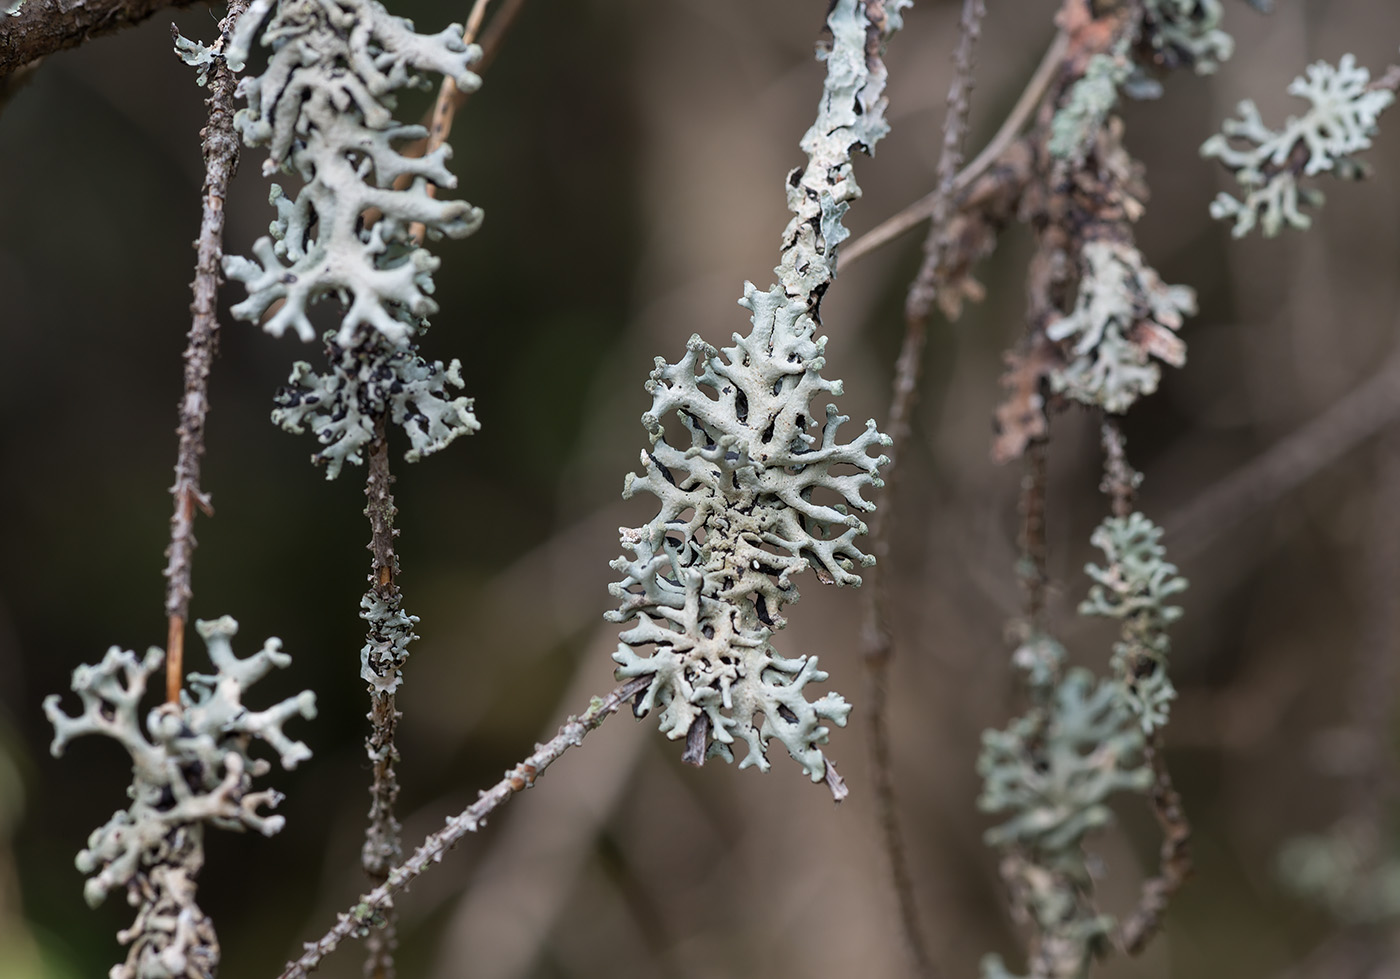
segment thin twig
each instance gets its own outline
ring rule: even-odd
[[[876,563],[868,573],[862,593],[864,620],[864,659],[866,667],[867,720],[877,814],[899,908],[904,938],[918,975],[932,978],[937,972],[920,923],[912,874],[899,821],[888,720],[888,674],[894,651],[893,631],[888,612],[888,592],[884,571],[889,558],[889,515],[894,499],[889,491],[910,432],[912,411],[917,397],[934,279],[944,253],[942,236],[951,208],[955,180],[962,162],[971,94],[974,82],[974,53],[985,11],[983,0],[964,0],[943,129],[943,143],[938,164],[935,215],[925,247],[924,265],[910,287],[906,308],[906,331],[896,363],[888,422],[891,461],[882,474],[887,486],[886,501],[872,517],[870,530]]]
[[[1379,371],[1319,415],[1195,497],[1192,501],[1162,521],[1172,540],[1174,555],[1178,561],[1197,555],[1220,534],[1251,513],[1259,511],[1400,417],[1400,353],[1392,357]]]
[[[584,715],[567,720],[553,739],[536,747],[532,754],[508,771],[498,783],[481,793],[477,801],[459,814],[448,818],[444,828],[428,836],[403,864],[389,871],[383,884],[364,895],[350,910],[339,915],[337,924],[316,941],[305,944],[303,956],[287,964],[279,979],[300,979],[312,970],[346,938],[364,936],[373,921],[393,906],[394,896],[405,889],[467,834],[477,831],[488,816],[517,793],[533,785],[536,779],[567,750],[578,745],[609,716],[647,687],[653,678],[644,676],[632,679],[601,698],[594,698]]]
[[[455,115],[467,101],[470,93],[461,91],[450,77],[443,77],[433,111],[428,136],[421,155],[431,153],[446,142],[450,134]],[[483,73],[494,59],[504,39],[524,4],[524,0],[505,0],[504,4],[493,16],[482,39],[482,55],[472,69],[477,73]],[[464,41],[469,44],[474,42],[481,25],[489,0],[475,0],[464,31]],[[422,223],[414,223],[410,230],[413,239],[420,245],[427,231]],[[435,196],[435,186],[429,183],[427,190],[430,197]]]
[[[1099,489],[1110,497],[1113,516],[1121,518],[1127,517],[1133,510],[1136,493],[1142,477],[1127,461],[1125,439],[1118,419],[1105,415],[1101,427],[1101,443],[1104,453],[1104,474]]]
[[[1156,730],[1144,749],[1154,777],[1149,793],[1151,806],[1162,834],[1158,874],[1143,883],[1137,906],[1124,922],[1118,934],[1118,944],[1127,954],[1138,955],[1161,927],[1170,899],[1189,877],[1193,866],[1190,848],[1191,828],[1165,762],[1161,731]]]
[[[366,750],[372,768],[371,803],[365,841],[362,850],[362,866],[373,883],[383,884],[391,868],[402,860],[401,826],[394,812],[400,790],[394,765],[399,759],[395,738],[399,715],[393,690],[371,685],[370,733],[366,739]],[[396,510],[391,489],[394,478],[390,472],[386,417],[380,416],[375,423],[374,437],[368,453],[365,514],[371,524],[371,563],[370,586],[373,596],[397,613],[401,607],[401,593],[395,578],[400,568],[394,547]],[[394,954],[397,943],[397,924],[395,912],[389,908],[370,930],[364,974],[369,979],[394,979]],[[381,622],[372,619],[366,641],[366,649],[393,649],[394,637],[382,634]]]
[[[953,194],[962,193],[980,176],[989,169],[1013,143],[1052,81],[1067,49],[1068,37],[1061,32],[1051,43],[1031,79],[998,131],[987,145],[953,180]],[[940,190],[936,189],[843,247],[841,254],[842,265],[848,267],[863,256],[895,240],[933,216]]]
[[[200,490],[201,459],[204,452],[205,422],[209,406],[208,379],[218,340],[217,300],[224,227],[224,203],[228,185],[238,166],[239,142],[233,126],[235,78],[221,57],[217,57],[209,75],[208,122],[201,134],[205,174],[202,192],[202,212],[191,304],[192,321],[184,354],[184,391],[179,405],[178,442],[170,543],[167,549],[165,609],[168,621],[166,668],[166,700],[177,704],[183,683],[183,642],[190,598],[193,553],[197,543],[192,529],[196,507],[212,517],[209,495]],[[219,50],[248,4],[247,0],[232,0],[220,25]]]
[[[1021,555],[1017,571],[1024,595],[1024,613],[1027,625],[1034,629],[1041,624],[1045,608],[1049,577],[1048,572],[1048,541],[1046,535],[1046,501],[1048,486],[1048,439],[1037,439],[1028,444],[1025,454],[1025,472],[1022,477],[1019,509],[1022,519],[1020,539]]]

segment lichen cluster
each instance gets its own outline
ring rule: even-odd
[[[696,335],[676,365],[659,358],[647,386],[654,403],[643,419],[652,445],[642,455],[643,475],[628,474],[624,496],[646,491],[660,499],[660,512],[641,528],[620,530],[625,555],[612,563],[623,577],[610,588],[621,603],[610,620],[637,623],[620,635],[618,677],[653,676],[637,709],[660,708],[661,729],[672,739],[687,738],[687,759],[699,764],[710,753],[732,761],[731,745],[740,740],[748,749],[739,765],[768,770],[767,744],[775,736],[814,782],[832,772],[821,750],[829,732],[826,722],[844,724],[849,707],[837,693],[808,701],[805,686],[827,679],[814,656],[781,657],[768,640],[784,624],[781,609],[798,598],[794,577],[810,567],[823,583],[859,584],[857,569],[872,562],[853,542],[867,529],[859,514],[874,509],[861,490],[881,484],[877,470],[886,460],[869,452],[888,441],[871,420],[853,442],[838,442],[838,429],[847,419],[832,404],[814,414],[813,399],[840,396],[841,383],[824,379],[825,338],[817,336],[820,300],[836,271],[836,246],[849,235],[841,218],[860,192],[851,171],[852,151],[870,151],[886,131],[882,46],[900,24],[901,0],[837,0],[827,17],[831,46],[819,52],[828,69],[816,120],[800,143],[810,162],[789,174],[787,196],[793,216],[785,231],[776,284],[765,291],[747,283],[741,305],[751,311],[751,331],[721,353]],[[664,426],[673,417],[683,445]]]
[[[1141,396],[1155,392],[1161,376],[1158,360],[1179,368],[1185,361],[1185,343],[1176,335],[1184,316],[1195,314],[1195,295],[1189,287],[1166,285],[1131,243],[1107,240],[1087,241],[1080,253],[1081,265],[1077,298],[1071,312],[1049,324],[1045,331],[1051,340],[1069,342],[1071,360],[1050,374],[1051,387],[1083,403],[1098,406],[1111,413],[1123,413]]]
[[[192,674],[180,704],[161,704],[147,715],[144,732],[138,715],[149,677],[163,664],[164,652],[152,647],[143,658],[113,646],[97,666],[82,665],[73,672],[72,688],[82,700],[82,713],[72,718],[61,709],[58,694],[46,698],[43,709],[56,731],[51,751],[58,756],[74,738],[96,733],[117,741],[132,756],[131,804],[93,832],[77,859],[78,869],[89,876],[83,891],[89,905],[99,905],[111,891],[125,888],[129,903],[138,908],[135,923],[117,937],[130,947],[125,963],[112,969],[111,979],[206,979],[216,973],[220,952],[212,923],[196,903],[196,877],[204,862],[203,839],[205,825],[234,830],[251,829],[270,836],[282,829],[284,818],[259,812],[276,806],[282,797],[272,789],[253,791],[253,779],[271,770],[269,761],[251,756],[252,742],[262,740],[274,750],[287,770],[311,756],[308,747],[284,734],[283,725],[294,716],[315,717],[315,695],[306,691],[261,711],[250,711],[242,701],[247,690],[274,668],[290,664],[277,639],[269,639],[260,651],[243,660],[234,655],[231,642],[239,627],[231,617],[196,623],[216,671],[209,675]]]
[[[1298,179],[1328,172],[1346,180],[1365,176],[1366,168],[1354,155],[1370,147],[1380,113],[1395,101],[1392,90],[1372,85],[1369,71],[1346,53],[1335,67],[1323,61],[1311,65],[1287,87],[1289,93],[1309,101],[1311,107],[1300,117],[1289,117],[1279,130],[1268,128],[1252,99],[1238,103],[1238,118],[1223,122],[1222,132],[1211,137],[1201,146],[1201,155],[1219,159],[1233,174],[1242,191],[1241,200],[1222,191],[1209,206],[1213,218],[1233,221],[1232,236],[1242,237],[1258,226],[1266,237],[1272,237],[1286,226],[1306,230],[1312,221],[1300,208],[1320,206],[1324,197],[1317,189],[1300,185]]]
[[[410,462],[477,428],[468,399],[449,397],[447,387],[461,385],[457,360],[447,367],[420,357],[414,341],[436,309],[432,276],[440,261],[416,242],[415,226],[430,238],[467,236],[480,226],[482,211],[462,201],[437,201],[429,188],[453,189],[457,182],[445,166],[452,152],[446,144],[421,155],[405,152],[405,145],[428,135],[423,126],[399,124],[393,117],[396,90],[426,84],[426,71],[450,77],[463,92],[477,89],[481,80],[469,70],[481,50],[464,42],[456,24],[435,35],[415,34],[409,21],[390,15],[376,0],[282,0],[260,37],[271,56],[262,75],[243,79],[238,89],[249,105],[234,120],[246,143],[269,148],[264,173],[280,170],[297,175],[303,184],[293,199],[274,183],[270,194],[277,213],[268,235],[253,244],[254,259],[226,256],[224,272],[247,287],[247,296],[232,313],[278,337],[290,328],[305,342],[316,336],[308,310],[321,299],[336,297],[343,307],[338,328],[326,335],[329,369],[322,375],[298,361],[273,419],[292,432],[309,427],[324,448],[313,455],[333,479],[345,461],[359,463],[371,433],[373,414],[387,412],[411,436]],[[244,61],[271,7],[271,0],[258,0],[240,21],[227,53],[231,62]]]

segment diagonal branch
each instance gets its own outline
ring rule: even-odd
[[[569,749],[577,746],[610,715],[647,688],[650,677],[637,677],[619,686],[604,697],[594,698],[585,714],[567,720],[553,739],[536,747],[533,753],[506,773],[498,783],[481,793],[477,801],[459,814],[448,818],[445,827],[427,838],[403,864],[389,871],[384,883],[363,896],[349,911],[340,914],[337,924],[318,940],[305,944],[303,954],[286,966],[279,979],[301,979],[314,969],[346,938],[364,936],[393,905],[394,896],[405,889],[467,834],[477,831],[489,815],[516,794],[532,786],[537,777]]]
[[[189,6],[194,0],[85,0],[76,4],[59,0],[24,0],[18,11],[13,17],[0,14],[0,79],[49,54],[77,46],[94,37],[104,35],[137,24],[164,8]]]

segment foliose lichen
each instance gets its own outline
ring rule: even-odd
[[[325,373],[316,373],[308,362],[296,361],[286,387],[277,393],[271,419],[289,433],[301,434],[309,428],[322,448],[312,455],[313,464],[326,463],[326,479],[336,479],[345,463],[363,464],[363,449],[374,437],[375,419],[386,416],[409,436],[410,446],[404,458],[412,463],[451,444],[457,437],[477,431],[480,426],[472,411],[473,399],[463,396],[453,397],[450,388],[463,388],[460,362],[454,359],[449,365],[423,360],[414,346],[394,347],[384,344],[375,334],[362,335],[360,343],[341,348],[332,332],[325,336],[327,358],[333,367]]]
[[[1209,138],[1201,147],[1202,157],[1215,158],[1234,173],[1243,195],[1240,200],[1222,191],[1209,206],[1213,218],[1233,221],[1232,236],[1242,237],[1258,226],[1266,237],[1273,237],[1285,226],[1306,230],[1312,221],[1300,208],[1321,205],[1324,196],[1317,189],[1300,185],[1299,178],[1330,172],[1343,179],[1359,179],[1367,170],[1354,155],[1370,147],[1380,113],[1395,101],[1391,89],[1372,85],[1369,71],[1346,53],[1335,67],[1320,61],[1307,67],[1305,76],[1294,79],[1287,92],[1311,102],[1309,110],[1300,117],[1289,117],[1281,129],[1269,129],[1252,100],[1238,103],[1239,119],[1226,119],[1221,132]]]
[[[1220,0],[1145,0],[1143,7],[1142,39],[1152,61],[1167,69],[1189,66],[1199,75],[1213,74],[1234,52],[1234,39],[1220,27],[1223,20],[1223,5]]]
[[[1049,374],[1052,388],[1086,404],[1099,406],[1111,413],[1125,412],[1139,397],[1156,391],[1161,376],[1157,360],[1179,367],[1185,363],[1185,343],[1176,335],[1184,316],[1196,313],[1194,291],[1186,286],[1167,286],[1132,244],[1108,240],[1087,241],[1082,249],[1079,288],[1073,311],[1049,324],[1045,334],[1054,341],[1069,341],[1069,363]]]
[[[55,729],[52,751],[57,757],[72,739],[94,733],[115,739],[132,757],[131,805],[92,833],[76,867],[89,876],[83,893],[90,906],[99,905],[111,891],[125,887],[129,903],[138,908],[136,922],[117,937],[130,947],[126,961],[111,970],[111,979],[206,979],[216,973],[220,952],[212,923],[196,903],[196,878],[204,860],[203,836],[205,824],[232,830],[252,829],[270,837],[283,827],[284,817],[259,812],[277,805],[282,796],[273,789],[253,791],[253,779],[270,771],[270,763],[249,753],[254,739],[268,743],[287,770],[311,756],[308,747],[284,734],[283,725],[294,716],[315,717],[315,695],[307,691],[259,712],[243,705],[244,693],[274,667],[286,667],[290,661],[275,638],[247,659],[238,659],[230,646],[238,624],[228,616],[195,624],[208,649],[216,673],[191,675],[180,705],[165,703],[149,712],[143,733],[138,714],[148,679],[163,664],[164,652],[152,647],[143,658],[114,646],[97,666],[82,665],[73,672],[72,688],[81,698],[83,713],[72,718],[61,709],[58,694],[46,698],[43,710]]]
[[[653,676],[638,704],[639,714],[659,706],[662,732],[687,742],[686,759],[700,764],[709,753],[731,760],[736,739],[749,749],[739,765],[768,770],[767,744],[776,736],[814,782],[827,777],[829,766],[821,750],[830,732],[825,721],[843,725],[850,707],[835,693],[809,702],[804,687],[827,678],[814,656],[782,657],[768,640],[784,624],[781,609],[799,597],[793,577],[810,567],[826,583],[859,584],[857,569],[873,562],[853,541],[867,529],[858,515],[874,508],[861,494],[866,486],[879,486],[878,467],[888,460],[870,455],[870,449],[889,443],[871,420],[853,442],[838,443],[838,428],[849,419],[827,404],[823,423],[813,416],[812,399],[842,394],[840,382],[823,379],[825,337],[817,337],[820,300],[835,274],[837,245],[849,235],[841,219],[860,191],[850,170],[853,149],[871,150],[886,131],[882,45],[900,25],[901,0],[837,0],[829,12],[830,48],[817,52],[828,68],[817,120],[801,140],[809,165],[789,173],[787,201],[794,216],[785,230],[777,283],[765,291],[747,283],[741,304],[751,311],[752,331],[721,352],[695,336],[674,366],[659,358],[647,386],[654,403],[643,419],[652,445],[641,457],[644,472],[627,476],[625,497],[645,490],[660,499],[661,510],[646,526],[620,530],[625,555],[612,563],[623,578],[609,588],[620,604],[609,620],[638,623],[620,635],[618,677]],[[663,424],[674,415],[687,445],[674,445]]]

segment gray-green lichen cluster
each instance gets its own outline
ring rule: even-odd
[[[273,418],[291,432],[310,428],[324,448],[312,456],[334,477],[345,461],[360,462],[377,414],[387,413],[411,436],[410,462],[477,428],[468,399],[450,397],[447,388],[462,386],[456,360],[448,368],[420,357],[413,340],[438,308],[430,297],[439,260],[414,240],[416,225],[430,238],[467,236],[479,227],[483,213],[465,202],[435,200],[429,188],[452,189],[457,182],[445,165],[451,154],[446,144],[419,156],[403,152],[405,144],[427,136],[426,129],[394,120],[395,91],[426,85],[425,71],[449,76],[463,92],[477,89],[480,79],[468,69],[481,55],[454,24],[435,36],[415,33],[410,22],[391,15],[376,0],[281,0],[260,38],[271,53],[264,73],[239,83],[248,105],[234,120],[248,145],[269,147],[264,173],[280,170],[298,175],[303,184],[293,199],[274,183],[270,198],[278,213],[270,233],[253,244],[254,259],[226,256],[224,272],[245,285],[249,294],[232,312],[279,337],[290,327],[305,342],[316,337],[308,309],[322,299],[336,298],[343,308],[338,327],[327,339],[330,370],[320,375],[298,362]],[[245,59],[273,3],[257,0],[239,22],[226,55],[232,64]]]
[[[1131,67],[1126,58],[1098,53],[1090,58],[1081,77],[1071,87],[1064,105],[1052,119],[1051,132],[1047,147],[1052,156],[1076,165],[1082,162],[1118,101],[1118,88],[1130,77]]]
[[[131,945],[125,963],[112,969],[112,979],[206,979],[218,969],[219,948],[211,922],[195,903],[196,877],[203,863],[204,825],[273,835],[281,829],[284,817],[260,814],[259,809],[275,807],[282,797],[274,790],[253,791],[252,780],[270,770],[270,763],[249,753],[254,739],[268,743],[288,770],[311,756],[307,746],[284,735],[283,725],[294,716],[315,717],[315,696],[307,691],[261,711],[250,711],[243,703],[244,692],[274,668],[290,664],[275,638],[247,659],[238,659],[230,646],[238,623],[227,617],[196,623],[216,670],[210,675],[192,674],[180,705],[162,704],[147,714],[144,732],[138,715],[149,677],[160,668],[165,655],[154,647],[142,658],[113,646],[99,665],[77,667],[71,685],[84,709],[76,718],[65,714],[56,694],[46,699],[43,707],[56,732],[51,751],[58,756],[72,739],[93,733],[119,742],[132,758],[131,804],[94,832],[76,860],[79,871],[90,875],[83,892],[90,905],[97,906],[113,890],[125,888],[129,903],[138,908],[136,921],[118,939]]]
[[[1177,573],[1177,567],[1165,560],[1165,550],[1159,542],[1163,531],[1141,513],[1134,512],[1125,517],[1109,517],[1091,534],[1090,542],[1104,553],[1106,565],[1089,564],[1085,570],[1094,582],[1085,601],[1079,607],[1080,615],[1112,618],[1122,623],[1121,639],[1115,644],[1113,663],[1125,700],[1147,735],[1167,724],[1170,705],[1176,694],[1168,674],[1169,637],[1166,629],[1181,617],[1182,609],[1166,602],[1187,588],[1187,581]]]
[[[325,335],[327,357],[334,369],[324,374],[316,373],[308,362],[296,361],[287,386],[277,393],[271,419],[285,430],[299,435],[309,428],[323,447],[312,457],[314,463],[326,463],[326,478],[335,479],[345,463],[363,464],[363,448],[373,439],[376,419],[385,416],[408,435],[411,447],[404,457],[411,463],[480,428],[472,410],[473,400],[463,396],[454,397],[450,388],[463,388],[460,362],[454,359],[445,369],[440,361],[428,363],[411,348],[390,347],[373,338],[346,348],[338,345],[334,333]]]
[[[1002,876],[1009,884],[1016,911],[1030,919],[1035,929],[1027,975],[1033,979],[1083,979],[1116,926],[1114,918],[1099,911],[1093,902],[1093,859],[1084,848],[1087,835],[1113,822],[1108,800],[1117,792],[1145,793],[1155,780],[1145,752],[1149,739],[1165,723],[1174,692],[1167,676],[1168,628],[1182,613],[1166,601],[1187,587],[1159,543],[1162,531],[1141,513],[1105,519],[1090,539],[1105,555],[1105,565],[1089,564],[1085,569],[1093,583],[1079,614],[1117,619],[1123,628],[1113,653],[1114,676],[1098,679],[1086,669],[1064,669],[1065,652],[1058,642],[1043,634],[1032,635],[1017,648],[1012,661],[1025,676],[1032,708],[1003,730],[985,731],[977,769],[985,782],[978,806],[1005,819],[986,833],[987,844],[1003,849]],[[1014,979],[1000,958],[992,954],[981,963],[985,979]]]
[[[1400,917],[1400,856],[1382,854],[1386,842],[1379,839],[1374,827],[1343,820],[1324,833],[1296,838],[1288,842],[1280,853],[1279,868],[1283,880],[1295,893],[1323,907],[1341,922],[1353,925],[1373,925]]]
[[[1072,312],[1047,325],[1047,337],[1070,344],[1070,363],[1051,372],[1051,387],[1083,403],[1098,406],[1111,413],[1124,413],[1139,397],[1156,391],[1161,376],[1158,360],[1180,368],[1185,363],[1185,344],[1177,334],[1184,316],[1195,314],[1195,295],[1189,287],[1166,285],[1131,243],[1097,240],[1086,243],[1082,249],[1078,295]]]
[[[1309,110],[1300,117],[1289,117],[1281,129],[1274,130],[1265,125],[1255,104],[1250,99],[1238,103],[1239,118],[1224,121],[1221,133],[1212,136],[1201,147],[1202,156],[1216,158],[1233,172],[1242,194],[1240,200],[1222,191],[1211,204],[1210,213],[1217,219],[1233,221],[1232,235],[1242,237],[1258,226],[1265,236],[1274,236],[1285,226],[1306,230],[1312,221],[1300,208],[1321,205],[1324,196],[1316,189],[1299,185],[1299,178],[1329,172],[1344,179],[1355,179],[1365,174],[1364,165],[1354,155],[1370,147],[1379,114],[1395,101],[1392,91],[1372,86],[1369,70],[1356,64],[1354,56],[1346,54],[1335,67],[1323,61],[1307,67],[1305,76],[1294,79],[1287,92],[1311,102]]]
[[[1189,66],[1198,74],[1211,74],[1233,54],[1234,39],[1220,27],[1224,16],[1222,0],[1143,0],[1143,34],[1146,48],[1152,52],[1152,58],[1166,68]]]
[[[620,530],[625,555],[612,563],[623,577],[610,588],[621,604],[608,618],[636,624],[622,633],[616,654],[619,678],[652,675],[637,711],[660,708],[661,729],[669,738],[687,738],[687,758],[698,763],[709,753],[731,760],[736,740],[748,747],[740,765],[768,770],[767,744],[776,737],[814,782],[826,777],[827,722],[844,724],[849,707],[836,693],[808,701],[804,687],[827,678],[811,655],[785,659],[768,640],[784,623],[780,610],[799,597],[793,578],[810,567],[826,583],[859,584],[857,569],[873,562],[853,541],[867,529],[858,515],[874,508],[861,494],[864,487],[881,485],[877,468],[887,460],[869,453],[888,442],[871,420],[853,442],[838,442],[838,428],[849,419],[827,404],[822,422],[813,413],[813,399],[841,395],[841,382],[823,379],[825,337],[817,337],[819,300],[835,274],[835,248],[848,234],[841,217],[860,192],[851,173],[852,150],[870,150],[886,131],[882,44],[898,26],[903,1],[837,0],[827,17],[832,39],[817,120],[801,140],[810,162],[788,177],[788,205],[794,216],[785,231],[777,284],[763,291],[747,283],[741,304],[751,311],[752,331],[721,351],[693,336],[683,359],[671,366],[659,357],[647,386],[654,404],[643,420],[652,444],[642,455],[643,475],[628,474],[624,496],[646,491],[660,499],[660,512],[642,528]],[[685,445],[673,445],[664,425],[673,416]]]

